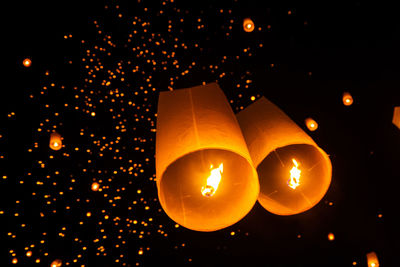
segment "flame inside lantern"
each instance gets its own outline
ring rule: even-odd
[[[290,171],[290,178],[288,181],[288,186],[293,189],[296,189],[300,184],[301,169],[300,171],[298,168],[299,164],[298,163],[293,157],[292,161],[294,165],[292,169]]]
[[[210,166],[211,172],[210,176],[207,178],[207,182],[205,186],[202,187],[201,192],[203,196],[209,197],[213,196],[216,192],[220,183],[222,177],[223,169],[223,163],[221,163],[218,168],[214,168],[213,170],[213,165]]]

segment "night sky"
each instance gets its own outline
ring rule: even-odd
[[[398,10],[388,5],[347,0],[345,4],[334,1],[316,5],[302,1],[296,4],[283,1],[261,5],[262,1],[245,0],[213,1],[109,1],[45,1],[10,2],[4,6],[3,13],[12,15],[4,19],[2,35],[4,66],[0,101],[0,266],[50,266],[56,259],[65,266],[367,266],[366,253],[375,251],[382,266],[398,266],[400,245],[398,196],[400,131],[392,122],[394,106],[400,106],[400,25]],[[235,114],[263,96],[276,104],[329,154],[333,166],[332,183],[325,197],[313,208],[301,214],[290,216],[280,216],[269,213],[257,203],[247,216],[237,223],[223,230],[207,233],[192,231],[178,225],[165,214],[158,201],[155,179],[155,149],[157,101],[159,92],[190,87],[216,81],[227,97]],[[55,130],[64,137],[62,150],[54,151],[49,148],[50,133]],[[319,128],[311,133],[303,122],[309,116],[318,122]],[[251,18],[256,26],[253,32],[244,32],[242,24],[244,18]],[[354,99],[352,106],[343,105],[342,92],[350,92]],[[29,68],[22,64],[27,57],[33,62]],[[99,190],[91,190],[93,183],[99,183]],[[328,240],[328,233],[334,233],[334,240]]]

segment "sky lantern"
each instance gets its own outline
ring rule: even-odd
[[[320,201],[327,191],[331,181],[332,167],[328,155],[297,125],[282,111],[267,99],[262,97],[242,111],[237,116],[241,128],[254,164],[257,169],[260,185],[259,203],[267,210],[277,215],[291,215],[303,212],[313,207]]]
[[[91,186],[91,190],[94,191],[98,191],[100,186],[99,183],[95,182],[93,182]]]
[[[51,264],[50,267],[61,267],[62,265],[62,260],[58,259],[54,260]]]
[[[51,149],[56,150],[60,150],[62,147],[62,139],[61,135],[56,132],[52,132],[50,136],[50,141],[49,145]]]
[[[243,28],[245,32],[252,32],[254,30],[255,26],[253,21],[249,18],[245,18],[243,21]]]
[[[26,67],[30,67],[32,63],[31,59],[27,58],[25,58],[22,63],[23,63],[23,66]]]
[[[396,106],[398,107],[394,107],[394,111],[393,116],[392,123],[398,127],[400,130],[400,106]]]
[[[375,252],[371,252],[366,254],[367,258],[368,267],[379,267],[379,263],[377,255]]]
[[[344,92],[342,98],[343,103],[345,106],[349,106],[353,104],[353,98],[349,92]]]
[[[317,130],[318,126],[318,124],[314,119],[310,118],[306,118],[305,121],[305,123],[307,127],[310,131],[314,131]]]
[[[215,231],[229,226],[239,221],[250,211],[257,199],[259,191],[259,185],[256,171],[252,163],[246,144],[235,116],[223,92],[215,82],[206,85],[160,93],[158,105],[156,140],[156,170],[158,194],[161,205],[168,216],[178,224],[192,230],[203,231]]]

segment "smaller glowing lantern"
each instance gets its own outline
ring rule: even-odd
[[[253,21],[249,18],[245,18],[243,22],[243,28],[245,32],[252,32],[254,30],[255,26]]]
[[[367,258],[368,267],[379,267],[379,263],[377,255],[375,252],[371,252],[366,254]]]
[[[50,141],[49,145],[51,149],[56,150],[60,150],[62,147],[62,139],[61,135],[56,132],[52,132],[50,136]]]
[[[295,215],[310,209],[320,201],[327,191],[331,182],[332,167],[328,155],[299,127],[280,109],[264,97],[262,97],[236,115],[254,164],[257,170],[260,184],[260,193],[258,197],[259,203],[269,212],[279,215]],[[314,120],[312,130],[318,126]]]
[[[310,131],[314,131],[317,130],[318,126],[318,124],[315,120],[311,118],[307,118],[305,121],[305,123],[307,127]]]
[[[27,58],[23,60],[23,66],[26,67],[30,67],[32,63],[32,61],[28,58]]]
[[[349,106],[353,104],[353,99],[350,93],[348,92],[344,92],[343,95],[342,99],[343,103],[345,106]]]
[[[396,106],[398,107],[394,107],[394,112],[392,122],[395,126],[396,125],[400,130],[400,106]]]

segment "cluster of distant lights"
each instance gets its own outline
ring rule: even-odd
[[[318,127],[318,123],[313,118],[309,117],[305,119],[305,125],[309,131],[315,131]],[[252,32],[255,28],[254,22],[249,18],[243,19],[243,30],[246,32]],[[344,92],[342,99],[343,105],[347,106],[351,106],[353,103],[353,99],[352,95],[348,92]],[[85,102],[86,107],[85,112],[89,114],[93,117],[95,117],[97,113],[93,110],[89,110],[94,107],[91,99],[86,99]],[[100,181],[93,181],[90,186],[90,189],[94,192],[101,192],[103,187]],[[32,250],[36,246],[33,244],[24,248],[26,251],[25,256],[29,258],[34,256]],[[99,30],[98,34],[104,36],[104,40],[110,47],[115,46],[112,42],[110,37],[103,33]],[[58,267],[63,266],[63,260],[59,259],[54,259],[49,266],[54,267]],[[32,62],[31,58],[27,58],[22,61],[22,65],[27,68],[32,67]],[[91,62],[93,62],[95,57],[94,53],[88,50],[85,58]],[[93,82],[91,79],[96,79],[96,76],[94,74],[95,71],[90,70],[88,73],[91,78],[86,81],[88,85]],[[193,61],[181,74],[182,76],[186,75],[191,68],[197,64]],[[9,251],[14,257],[11,261],[11,263],[16,264],[18,263],[18,259],[14,250]],[[327,241],[334,241],[336,236],[332,233],[327,233]],[[140,88],[141,92],[155,91],[155,88],[150,85],[148,89]],[[110,95],[114,94],[120,97],[124,94],[117,91],[119,90],[110,90]],[[137,254],[139,255],[143,255],[144,251],[149,250],[149,248],[143,248],[138,249]],[[174,81],[178,77],[172,77],[169,89],[173,91]],[[105,53],[106,49],[104,48],[98,48],[97,45],[95,49],[100,53]],[[252,81],[247,79],[243,87],[248,88]],[[140,19],[134,22],[134,24],[138,23],[142,23],[143,27],[146,27],[146,22],[140,21]],[[102,70],[104,66],[98,65],[93,68],[98,71]],[[255,101],[259,95],[256,96],[250,96],[250,101]],[[109,86],[111,81],[104,81],[103,86]],[[196,26],[200,29],[204,28],[204,24],[200,24],[201,20],[199,19],[200,25]],[[172,65],[179,69],[179,63],[174,62]],[[151,84],[151,75],[149,75],[146,81]],[[103,148],[112,147],[112,140],[107,146],[103,146]],[[231,231],[230,233],[231,237],[236,235],[236,231]],[[116,76],[116,73],[110,72],[108,73],[111,77]],[[37,258],[34,263],[41,263],[41,258]],[[250,47],[243,50],[245,53],[249,53]],[[209,68],[214,72],[217,66],[213,66]],[[116,129],[124,132],[122,125]],[[87,212],[85,217],[90,217],[92,212]],[[64,39],[72,38],[72,35],[66,35]],[[138,68],[134,68],[132,72],[140,72]],[[13,112],[8,115],[10,118],[16,114]],[[132,220],[132,224],[136,224],[139,223],[135,220]],[[221,73],[220,78],[224,77],[226,73]],[[41,161],[38,162],[44,167],[45,163]],[[108,219],[109,215],[105,214],[103,218]],[[164,233],[166,237],[167,235],[163,230],[159,230],[160,233]],[[171,57],[167,58],[172,60],[174,52],[170,55]],[[166,62],[164,67],[165,69],[170,62]],[[142,191],[138,188],[137,192],[139,195]],[[142,53],[138,53],[138,55],[146,54],[147,53],[142,51]],[[130,106],[135,107],[134,103],[129,103]],[[99,28],[98,24],[99,23],[95,22],[96,28]],[[271,25],[267,25],[267,29],[271,29]],[[67,261],[64,264],[67,265],[72,264]],[[236,107],[236,110],[244,108],[242,107]],[[64,156],[70,156],[65,151]],[[128,172],[133,175],[131,168]],[[378,217],[382,219],[382,214],[379,214]],[[77,100],[80,96],[78,93],[76,96]],[[353,265],[357,265],[357,262],[353,261]],[[36,147],[39,145],[35,142],[34,147]],[[15,236],[11,233],[8,234],[15,238]],[[238,97],[240,98],[243,96],[239,93]],[[296,238],[301,238],[302,236],[300,234]],[[238,83],[237,86],[239,88],[242,86]],[[230,102],[232,104],[235,102],[231,99]],[[160,38],[158,42],[162,42],[162,38]],[[80,150],[77,146],[74,150]],[[134,169],[138,169],[136,163]],[[139,173],[143,173],[143,169],[141,169]],[[3,179],[7,179],[7,177],[3,175]],[[329,201],[329,205],[333,205],[333,203]],[[0,211],[0,214],[4,214],[4,211]],[[179,225],[175,225],[175,229],[179,227]],[[48,256],[48,253],[44,253],[44,256]],[[73,262],[75,265],[77,261],[76,259]],[[122,16],[121,14],[118,14],[118,18]],[[182,44],[183,46],[187,46],[189,44]],[[140,236],[144,236],[144,233],[141,233]],[[369,267],[376,267],[374,264]],[[134,50],[139,49],[138,47],[135,47]],[[223,59],[224,60],[228,59],[225,56]],[[145,209],[150,209],[147,205]],[[291,11],[287,12],[290,16]],[[271,64],[271,67],[274,67],[274,64]],[[118,75],[121,71],[119,68]],[[86,245],[83,250],[87,249]],[[171,31],[171,27],[169,27],[169,31]],[[258,47],[262,47],[261,43]],[[65,104],[65,108],[69,105]],[[54,128],[51,132],[55,132]],[[139,174],[135,173],[135,177]],[[18,216],[17,212],[14,216]],[[116,260],[116,262],[120,262],[120,260]],[[0,135],[0,139],[3,137]],[[127,265],[124,262],[123,265]],[[151,159],[146,159],[147,161]],[[88,68],[90,68],[88,64]],[[139,109],[139,105],[137,108]],[[152,125],[154,126],[154,122]],[[32,151],[30,148],[30,152]],[[152,177],[154,178],[154,174]]]

